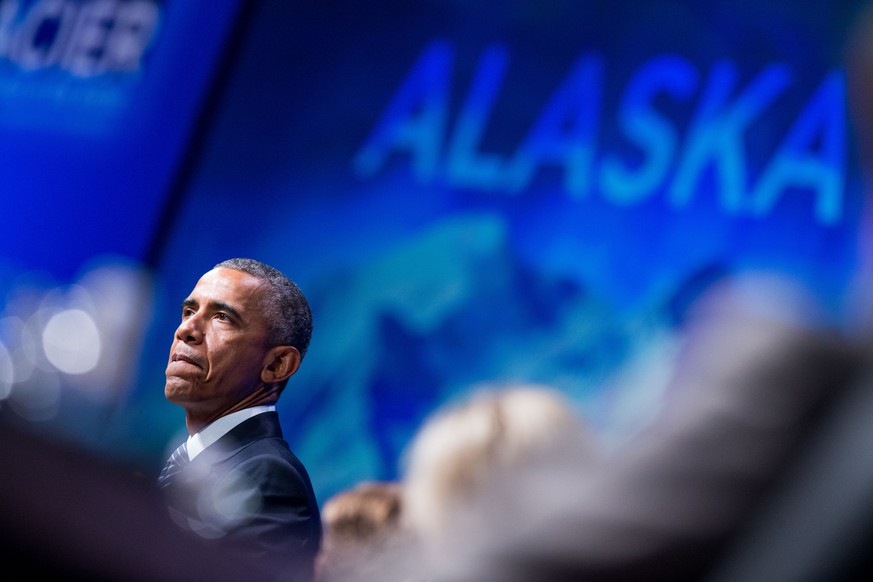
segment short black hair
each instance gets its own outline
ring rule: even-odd
[[[310,343],[313,325],[311,311],[308,301],[298,286],[280,271],[262,262],[248,258],[232,258],[216,264],[214,268],[226,268],[245,272],[268,283],[270,290],[266,296],[265,313],[269,325],[267,341],[270,346],[289,345],[295,347],[299,352],[302,360]]]

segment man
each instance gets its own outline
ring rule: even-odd
[[[228,544],[228,550],[239,553],[271,578],[286,580],[310,580],[313,575],[314,560],[320,548],[322,532],[320,514],[307,471],[284,440],[275,406],[290,377],[296,372],[309,345],[313,325],[309,305],[299,288],[278,270],[252,259],[237,258],[221,262],[202,276],[182,305],[181,322],[175,333],[166,370],[165,398],[185,409],[189,438],[169,459],[159,479],[174,521],[213,544]]]

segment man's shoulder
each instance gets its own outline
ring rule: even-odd
[[[289,444],[283,438],[274,436],[259,438],[240,444],[233,456],[236,463],[245,463],[258,462],[273,465],[289,465],[304,470],[303,464],[290,448]]]
[[[224,464],[229,468],[249,474],[255,477],[265,473],[282,474],[290,473],[309,484],[308,472],[303,464],[291,449],[288,443],[280,433],[260,430],[255,431],[241,425],[216,443],[216,453],[225,458]],[[253,421],[258,417],[254,417],[244,424]]]

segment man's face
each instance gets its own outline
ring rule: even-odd
[[[232,269],[218,268],[204,274],[183,304],[181,322],[175,333],[166,370],[165,396],[170,401],[203,418],[210,418],[222,414],[254,391],[261,384],[260,375],[268,350],[266,343],[267,323],[263,315],[262,304],[265,283],[252,275]]]

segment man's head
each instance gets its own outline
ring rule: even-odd
[[[181,322],[175,333],[166,372],[165,396],[170,401],[185,407],[191,432],[228,413],[257,405],[275,403],[291,376],[296,372],[309,344],[312,328],[311,314],[307,301],[297,286],[277,270],[252,259],[233,259],[220,263],[203,275],[182,305]]]
[[[312,331],[312,316],[308,302],[299,287],[281,272],[276,269],[256,260],[245,258],[235,258],[218,263],[214,268],[229,268],[247,273],[267,283],[266,294],[262,307],[269,326],[268,342],[274,346],[285,345],[296,347],[302,360],[309,345]]]

